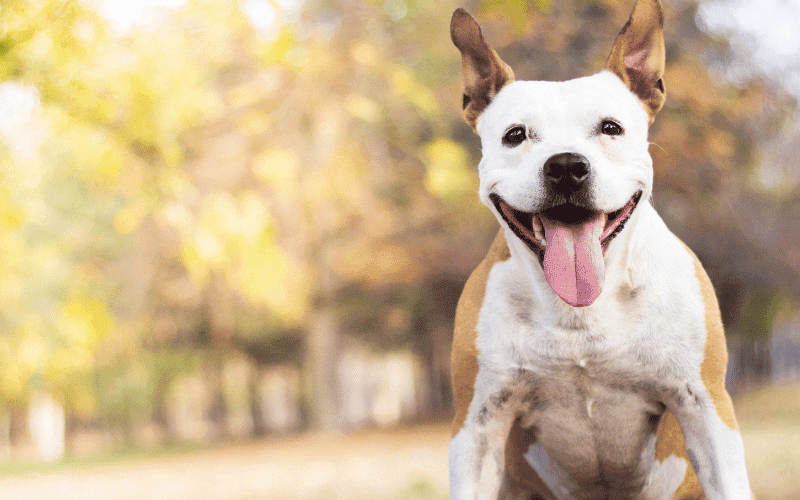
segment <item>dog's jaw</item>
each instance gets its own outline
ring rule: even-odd
[[[536,256],[550,287],[564,302],[574,307],[590,306],[597,299],[602,291],[606,265],[604,257],[610,243],[622,230],[631,217],[642,196],[642,191],[637,191],[622,208],[607,213],[567,204],[549,208],[537,213],[526,212],[512,207],[496,193],[490,194],[490,199],[506,225],[519,240]]]

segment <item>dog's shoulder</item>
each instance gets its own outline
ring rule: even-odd
[[[690,247],[677,236],[669,232],[670,245],[651,245],[650,248],[657,248],[670,254],[674,267],[661,269],[674,283],[682,283],[680,292],[684,295],[685,303],[697,308],[701,317],[699,321],[702,335],[702,355],[700,365],[700,375],[716,407],[721,419],[731,429],[737,428],[736,420],[725,387],[725,377],[728,359],[724,326],[722,322],[718,301],[713,285],[699,258]],[[667,255],[661,255],[661,261],[667,261]]]
[[[471,274],[466,283],[457,307],[456,316],[456,330],[464,330],[462,323],[471,321],[471,326],[473,330],[484,297],[486,285],[491,270],[496,263],[507,261],[510,257],[510,253],[502,228],[497,234],[486,256],[480,264]]]
[[[502,229],[497,234],[486,256],[479,266],[473,271],[466,283],[457,307],[455,319],[453,343],[451,357],[451,369],[454,393],[456,404],[456,415],[453,425],[453,434],[457,433],[463,424],[474,392],[474,387],[478,369],[478,351],[476,345],[478,317],[485,297],[486,286],[490,272],[496,263],[508,260],[511,256]]]
[[[725,334],[717,298],[713,285],[699,258],[687,245],[681,241],[687,253],[691,256],[704,308],[705,343],[701,368],[701,377],[716,407],[717,412],[724,423],[731,429],[738,429],[738,427],[729,396],[725,388],[725,376],[727,369],[728,357]]]

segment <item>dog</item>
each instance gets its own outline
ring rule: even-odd
[[[463,116],[481,139],[479,198],[496,216],[501,227],[486,257],[468,279],[457,307],[452,354],[452,376],[456,412],[449,451],[450,499],[601,500],[751,499],[741,438],[729,395],[724,386],[727,352],[718,304],[712,285],[694,253],[670,232],[651,204],[653,173],[647,130],[665,101],[663,15],[659,0],[637,0],[629,20],[616,39],[604,72],[564,82],[515,81],[513,71],[485,40],[477,22],[463,8],[454,11],[450,37],[463,56]]]

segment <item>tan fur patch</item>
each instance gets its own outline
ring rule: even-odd
[[[734,430],[738,429],[731,400],[725,388],[725,374],[727,366],[727,352],[724,333],[717,300],[712,284],[696,255],[684,244],[687,251],[693,258],[696,276],[699,283],[705,311],[706,342],[704,348],[704,357],[701,367],[701,377],[714,403],[717,412],[723,422],[730,428]],[[662,462],[672,454],[689,462],[682,432],[675,417],[667,410],[657,430],[656,459]],[[686,475],[672,500],[693,500],[705,498],[699,481],[691,465],[687,469]]]
[[[474,394],[474,387],[478,369],[478,352],[475,342],[477,335],[476,329],[478,317],[483,303],[488,275],[495,263],[507,260],[510,255],[502,229],[498,233],[485,258],[470,276],[460,297],[456,311],[451,361],[452,382],[456,412],[452,427],[452,436],[456,435],[463,426]]]
[[[687,250],[693,257],[696,275],[699,282],[705,308],[706,340],[704,350],[704,357],[701,367],[701,377],[714,403],[718,414],[723,422],[732,430],[738,430],[738,426],[735,416],[731,399],[725,387],[725,378],[727,367],[728,356],[724,330],[721,319],[717,298],[711,282],[696,255],[687,246]]]
[[[702,488],[696,475],[689,461],[685,446],[683,434],[675,417],[668,411],[666,411],[659,425],[657,432],[656,454],[655,457],[660,463],[673,455],[686,461],[688,465],[684,479],[673,497],[673,500],[694,500],[703,498]]]

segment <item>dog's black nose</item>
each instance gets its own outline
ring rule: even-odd
[[[588,161],[584,156],[573,153],[563,153],[552,156],[545,162],[543,172],[546,180],[558,188],[561,192],[574,192],[581,188],[589,176],[590,170],[590,166]]]

